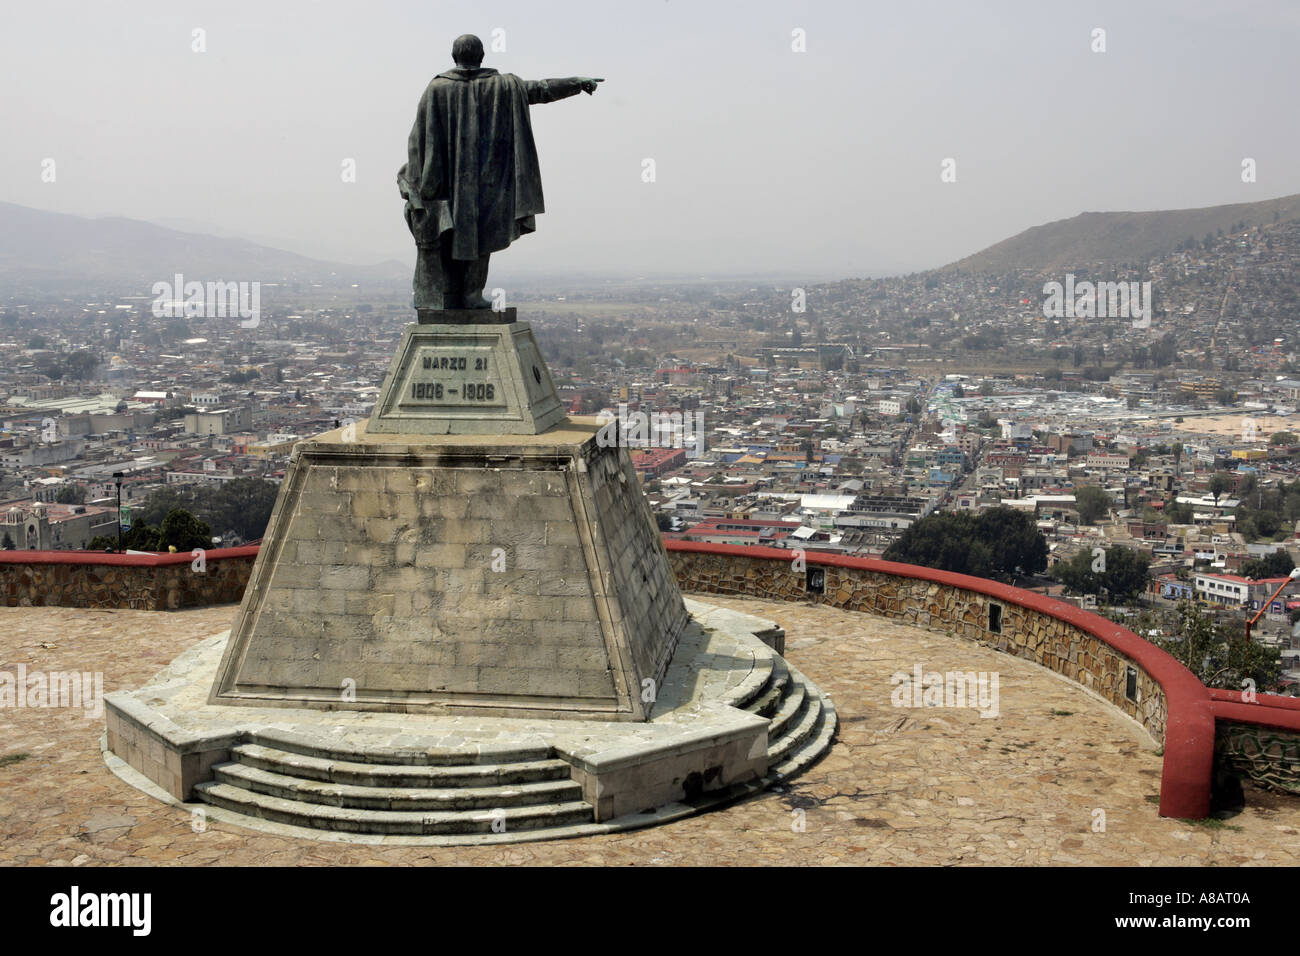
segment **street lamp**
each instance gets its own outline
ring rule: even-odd
[[[1265,612],[1271,603],[1288,587],[1291,582],[1300,578],[1300,566],[1290,572],[1287,579],[1268,600],[1261,607],[1254,617],[1248,620],[1245,627],[1245,638],[1248,643],[1251,637],[1251,628]]]
[[[121,472],[114,472],[112,476],[115,480],[117,496],[117,531],[118,545],[117,550],[119,554],[122,553],[122,533],[121,510],[121,496],[122,480],[125,474]]]

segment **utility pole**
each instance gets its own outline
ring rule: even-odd
[[[117,550],[119,554],[122,553],[122,545],[123,541],[121,515],[121,498],[122,480],[125,474],[121,472],[115,472],[113,475],[116,484],[117,502],[117,537],[118,541]]]

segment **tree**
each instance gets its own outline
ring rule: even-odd
[[[1242,563],[1241,572],[1243,576],[1255,579],[1281,577],[1289,574],[1295,567],[1294,561],[1285,549],[1279,549],[1260,559],[1252,559]]]
[[[960,399],[965,397],[965,391],[962,385],[958,384],[955,384],[952,389],[952,397],[955,399]]]
[[[1154,643],[1188,667],[1206,686],[1241,691],[1251,680],[1256,689],[1267,692],[1275,688],[1281,673],[1279,650],[1253,641],[1246,641],[1243,633],[1232,631],[1208,618],[1189,600],[1178,605],[1176,631],[1172,638],[1156,637]]]
[[[1209,485],[1209,491],[1213,496],[1217,505],[1220,497],[1228,491],[1232,486],[1232,479],[1225,473],[1221,472],[1217,472],[1210,478]]]
[[[122,546],[124,550],[158,551],[158,528],[150,526],[141,521],[136,520],[122,534]],[[96,536],[86,546],[88,550],[117,550],[118,540],[116,534]]]
[[[1094,524],[1104,517],[1108,517],[1113,500],[1110,494],[1099,487],[1088,485],[1075,489],[1076,509],[1083,524]]]
[[[37,364],[37,372],[52,380],[57,381],[62,379],[66,373],[62,364],[55,355],[46,355],[39,360]]]
[[[212,547],[211,537],[212,533],[211,527],[184,509],[173,509],[165,518],[158,534],[157,550],[162,551],[174,547],[179,551],[188,551],[195,548],[208,549]]]
[[[94,370],[100,363],[99,357],[90,351],[83,350],[70,355],[65,361],[66,374],[80,381],[84,381],[91,377]]]
[[[979,394],[984,397],[989,397],[995,394],[995,387],[993,383],[987,379],[982,381],[978,390]]]
[[[931,515],[912,525],[884,554],[885,559],[977,576],[1007,578],[1016,573],[1035,573],[1046,569],[1047,543],[1038,530],[1031,515],[1011,508],[998,507],[985,510],[976,516],[965,512],[943,512]]]
[[[1273,434],[1270,438],[1270,444],[1277,445],[1290,445],[1297,444],[1300,440],[1295,433],[1284,431],[1280,431]]]
[[[1106,549],[1101,555],[1089,550],[1080,551],[1070,561],[1058,564],[1054,570],[1056,578],[1072,590],[1085,594],[1100,594],[1103,588],[1115,603],[1130,601],[1145,590],[1151,561],[1149,556],[1136,550],[1117,545]]]
[[[207,520],[212,526],[223,530],[234,530],[247,541],[262,537],[268,524],[279,490],[278,484],[261,479],[248,477],[222,483],[214,488],[202,489],[208,494],[199,496],[199,509],[196,513]]]
[[[7,529],[6,530],[0,543],[0,550],[14,550],[16,546],[14,541]]]
[[[86,490],[84,486],[74,485],[69,484],[60,487],[55,496],[55,502],[63,504],[85,504],[86,496]]]

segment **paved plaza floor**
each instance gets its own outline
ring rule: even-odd
[[[74,709],[0,708],[0,864],[465,865],[577,864],[614,865],[1054,865],[1293,865],[1300,861],[1300,801],[1248,788],[1246,809],[1231,819],[1205,824],[1159,818],[1156,806],[1161,766],[1158,747],[1133,723],[1075,685],[1033,664],[947,636],[865,615],[821,607],[706,595],[707,602],[775,620],[787,629],[787,658],[831,696],[841,717],[840,739],[829,755],[781,790],[669,825],[606,836],[495,847],[382,847],[279,838],[215,821],[196,834],[187,814],[136,791],[106,770],[99,746],[104,721]],[[168,613],[57,608],[0,608],[0,670],[103,672],[103,692],[140,686],[188,646],[230,626],[235,605]],[[926,672],[984,672],[998,675],[997,717],[983,717],[974,707],[895,708],[890,676],[919,666]]]

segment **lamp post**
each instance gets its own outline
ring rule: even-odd
[[[117,550],[119,554],[122,553],[122,534],[121,511],[121,496],[122,480],[125,474],[121,472],[116,472],[112,475],[115,480],[117,497],[117,531],[118,545]]]
[[[1300,566],[1290,572],[1287,579],[1266,602],[1263,603],[1260,609],[1252,618],[1247,621],[1245,628],[1245,638],[1248,643],[1251,638],[1251,628],[1265,612],[1271,603],[1289,586],[1291,582],[1300,578]]]

